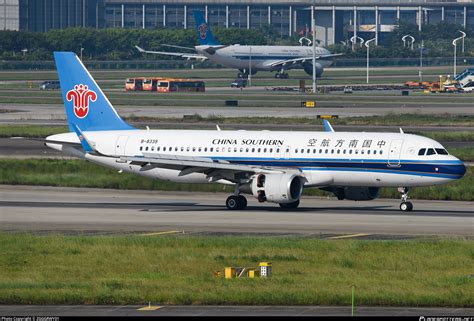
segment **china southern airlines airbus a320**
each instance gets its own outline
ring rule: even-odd
[[[325,122],[325,132],[313,132],[188,130],[139,130],[126,123],[117,113],[107,98],[76,55],[70,52],[55,52],[55,56],[70,132],[48,136],[44,142],[49,147],[103,166],[156,179],[185,183],[221,183],[235,186],[234,193],[226,199],[226,207],[231,210],[245,209],[248,200],[241,194],[251,194],[260,202],[278,203],[283,208],[290,209],[298,207],[303,188],[313,187],[332,192],[340,199],[359,200],[371,200],[376,198],[381,187],[398,187],[401,194],[400,210],[411,211],[414,207],[408,200],[408,188],[415,186],[426,186],[451,182],[462,177],[466,170],[464,164],[445,150],[437,141],[420,136],[402,133],[335,132],[329,123]]]
[[[288,78],[287,70],[292,69],[303,69],[309,75],[313,75],[313,68],[312,64],[313,50],[311,46],[276,46],[262,45],[258,46],[238,45],[222,45],[215,39],[202,13],[198,11],[193,12],[196,25],[196,29],[200,45],[190,48],[170,45],[173,47],[191,49],[197,53],[183,53],[159,51],[148,51],[136,46],[139,52],[173,56],[188,59],[205,60],[209,60],[229,68],[234,68],[239,69],[238,78],[247,78],[249,73],[255,74],[258,71],[278,71],[275,75],[276,78]],[[333,58],[343,54],[333,54],[326,49],[319,46],[315,48],[315,55],[316,61],[315,66],[317,78],[321,76],[325,67],[331,66]]]

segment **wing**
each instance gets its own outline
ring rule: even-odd
[[[293,59],[284,60],[276,61],[270,64],[270,66],[274,67],[281,66],[285,66],[295,64],[303,64],[306,62],[311,62],[313,57],[311,56],[307,56],[303,57],[300,57]],[[341,53],[337,54],[322,55],[316,56],[316,60],[328,59],[334,57],[344,55]]]
[[[151,51],[145,50],[138,46],[134,46],[142,53],[147,53],[172,56],[188,59],[204,60],[208,60],[207,59],[204,55],[191,53],[179,53],[173,52],[155,51]]]
[[[249,165],[233,163],[227,161],[211,159],[212,158],[189,157],[178,155],[170,155],[145,153],[144,156],[134,157],[121,157],[120,160],[131,162],[132,165],[141,165],[141,171],[145,171],[157,168],[180,170],[179,176],[183,176],[195,173],[205,173],[210,182],[221,179],[225,179],[235,183],[238,179],[248,177],[256,173],[281,173],[294,172],[301,173],[298,169],[294,168],[278,167],[264,167],[256,165]]]

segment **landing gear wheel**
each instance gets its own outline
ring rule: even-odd
[[[247,200],[244,196],[240,195],[237,197],[239,198],[240,208],[238,209],[245,209],[247,206]]]
[[[402,202],[400,205],[400,210],[405,212],[406,211],[408,212],[413,210],[413,204],[410,202]]]
[[[275,76],[275,78],[279,79],[281,75],[280,73],[276,73]]]
[[[234,195],[232,195],[228,197],[226,201],[226,207],[230,210],[238,210],[239,208],[240,203],[239,201],[239,197]]]
[[[246,208],[247,205],[247,201],[245,197],[240,195],[236,196],[237,195],[232,195],[228,197],[226,201],[226,207],[230,210],[238,210]]]
[[[295,201],[291,203],[279,203],[279,206],[284,209],[295,209],[299,206],[300,202],[300,200],[296,200],[298,201]]]

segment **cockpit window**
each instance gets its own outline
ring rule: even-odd
[[[426,150],[426,148],[423,148],[419,150],[418,154],[419,156],[423,156],[425,154]]]
[[[433,148],[429,148],[427,151],[426,155],[432,155],[436,154],[435,150]]]
[[[438,148],[434,149],[436,150],[437,154],[442,155],[448,155],[448,152],[444,149]]]

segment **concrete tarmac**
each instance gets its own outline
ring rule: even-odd
[[[350,306],[195,306],[160,306],[152,305],[149,310],[148,306],[128,305],[78,305],[74,306],[68,305],[0,305],[0,316],[95,316],[190,316],[200,317],[207,316],[351,316],[352,310]],[[435,316],[442,317],[465,316],[474,316],[474,308],[452,308],[388,307],[355,307],[354,316]]]
[[[461,202],[414,200],[414,212],[404,213],[399,210],[399,200],[381,199],[370,201],[338,201],[334,198],[303,197],[300,208],[295,210],[282,210],[277,205],[270,203],[259,204],[253,197],[248,196],[249,206],[245,211],[230,211],[225,208],[225,200],[228,195],[221,193],[201,193],[110,190],[79,188],[20,186],[0,185],[0,231],[22,231],[78,233],[163,233],[248,234],[277,235],[282,234],[323,236],[354,235],[365,238],[448,236],[459,236],[472,237],[474,233],[474,202]]]

